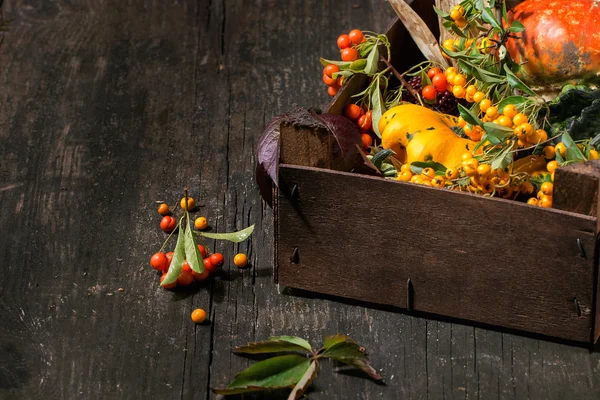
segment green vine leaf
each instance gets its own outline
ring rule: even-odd
[[[319,364],[318,360],[312,360],[309,367],[293,389],[288,398],[288,400],[298,400],[314,380],[318,372]]]
[[[240,231],[229,233],[221,233],[201,232],[197,232],[197,234],[210,239],[232,241],[230,242],[238,243],[243,241],[250,237],[254,230],[254,224]]]
[[[259,390],[289,388],[294,387],[303,377],[311,365],[311,359],[297,355],[284,355],[257,362],[244,371],[235,376],[232,382],[224,389],[212,389],[213,393],[225,395],[246,393]]]
[[[469,124],[481,126],[483,124],[481,120],[473,113],[468,109],[462,105],[458,103],[458,109],[461,117]]]
[[[188,263],[193,271],[199,274],[204,273],[204,264],[203,259],[198,247],[195,239],[192,232],[193,232],[190,224],[190,220],[189,213],[185,210],[185,216],[187,220],[187,224],[185,233],[183,233],[185,241],[185,256]],[[181,231],[180,234],[181,237]]]
[[[507,64],[504,65],[504,69],[509,84],[512,88],[516,88],[532,96],[537,97],[537,95],[514,74],[510,69]]]
[[[519,21],[518,20],[514,20],[511,25],[510,30],[510,31],[515,33],[522,32],[526,29],[525,28],[523,24]]]
[[[250,343],[246,346],[242,346],[232,349],[236,353],[255,354],[272,353],[294,351],[303,351],[312,352],[312,347],[309,342],[301,338],[294,336],[276,336],[262,342]]]
[[[162,286],[168,285],[176,282],[181,272],[184,260],[185,260],[185,235],[182,231],[183,216],[180,220],[178,225],[179,231],[177,242],[174,251],[173,257],[171,261],[169,269],[161,285]]]
[[[356,343],[349,337],[345,337],[345,341],[339,341],[325,349],[320,355],[324,358],[329,358],[350,365],[357,367],[374,379],[381,380],[382,378],[370,364],[368,361],[368,357],[364,349]]]
[[[481,15],[483,20],[484,21],[489,24],[493,27],[498,30],[502,30],[502,27],[499,22],[498,22],[492,9],[488,7],[484,7],[484,8]]]

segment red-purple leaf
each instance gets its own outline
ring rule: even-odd
[[[257,152],[258,165],[263,169],[276,185],[278,181],[279,146],[280,142],[280,123],[284,116],[278,116],[273,119],[266,128],[258,143]]]
[[[349,119],[343,116],[334,114],[313,114],[325,124],[329,131],[334,137],[338,144],[347,169],[351,169],[355,161],[357,152],[356,145],[361,143],[361,133],[357,125],[355,124]]]

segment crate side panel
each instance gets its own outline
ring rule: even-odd
[[[594,270],[595,218],[561,211],[536,208],[524,204],[352,174],[318,169],[282,165],[279,176],[288,189],[298,184],[298,200],[289,199],[289,190],[281,191],[279,201],[278,276],[281,284],[322,293],[406,308],[406,281],[410,278],[414,288],[414,310],[589,343],[591,337]],[[577,239],[581,241],[588,257],[580,257]],[[292,251],[298,247],[298,263],[290,262]],[[580,316],[574,301],[575,297],[579,305]]]

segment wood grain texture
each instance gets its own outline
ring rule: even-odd
[[[298,185],[300,196],[296,202],[283,189],[279,200],[278,281],[289,286],[381,304],[408,308],[406,282],[410,277],[414,290],[414,310],[589,343],[593,324],[595,269],[593,254],[596,238],[596,218],[531,207],[517,202],[486,198],[465,193],[434,189],[401,182],[313,168],[282,165],[280,169],[281,188]],[[517,252],[514,244],[518,237],[537,238],[535,246],[524,246]],[[369,254],[370,274],[364,274],[362,254]],[[291,250],[298,247],[299,263],[290,262]],[[586,258],[579,256],[578,238],[590,256]],[[540,276],[540,259],[544,267],[544,277]],[[356,201],[355,192],[361,193],[361,202]],[[575,298],[581,310],[578,315]]]
[[[346,332],[367,348],[375,365],[383,371],[387,386],[333,371],[332,364],[324,362],[309,399],[479,398],[496,399],[596,399],[600,391],[600,356],[585,349],[445,322],[429,320],[278,287],[272,283],[273,211],[262,203],[253,182],[254,148],[266,122],[295,103],[307,107],[329,103],[318,57],[337,58],[336,37],[354,27],[383,32],[395,18],[390,5],[376,0],[334,1],[234,1],[210,0],[126,1],[108,0],[52,1],[4,0],[4,16],[13,21],[0,52],[0,140],[0,218],[3,228],[0,233],[0,399],[214,399],[207,386],[221,386],[250,362],[229,352],[232,346],[278,334],[301,335],[317,344],[325,334]],[[229,256],[239,249],[248,252],[252,268],[240,271],[228,262],[215,283],[189,291],[169,293],[158,288],[158,277],[146,265],[165,237],[158,229],[155,199],[175,203],[187,185],[215,231],[231,230],[258,223],[251,241],[238,246],[217,244]],[[188,313],[197,306],[210,311],[208,325],[192,325]]]

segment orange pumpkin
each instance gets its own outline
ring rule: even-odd
[[[593,83],[600,83],[600,2],[596,0],[526,0],[515,7],[509,15],[510,22],[515,19],[521,22],[525,27],[525,31],[515,34],[523,39],[508,39],[507,49],[514,60],[522,65],[520,76],[526,83],[546,86],[574,81]]]

